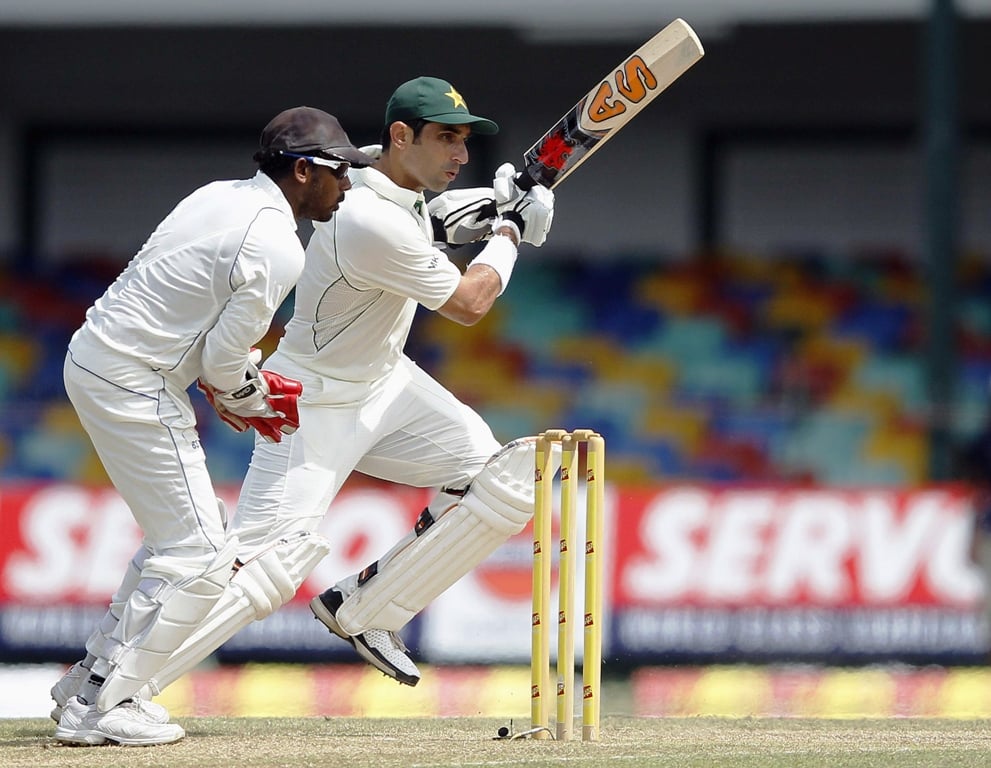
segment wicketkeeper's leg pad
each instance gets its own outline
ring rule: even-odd
[[[440,594],[483,561],[511,536],[521,531],[533,515],[533,479],[535,459],[535,438],[522,438],[505,445],[479,472],[463,497],[435,520],[430,520],[426,509],[414,530],[378,561],[357,576],[342,582],[345,599],[335,616],[344,630],[355,636],[370,629],[399,630]]]
[[[239,567],[223,594],[203,621],[172,655],[151,682],[151,689],[156,694],[193,668],[239,631],[254,621],[265,618],[291,599],[310,573],[330,550],[331,544],[323,537],[309,532],[300,532],[278,540]]]
[[[93,671],[106,677],[96,700],[98,710],[104,712],[136,694],[161,668],[172,654],[200,624],[223,593],[229,580],[238,545],[237,538],[232,538],[204,565],[191,571],[189,558],[152,555],[145,560],[140,581],[130,596],[112,636],[107,640],[104,654],[94,665]]]
[[[97,627],[87,640],[85,646],[88,653],[94,658],[104,656],[110,652],[110,645],[111,639],[130,596],[139,585],[141,578],[141,570],[145,561],[150,553],[143,545],[129,562],[120,586],[111,599],[108,610]]]

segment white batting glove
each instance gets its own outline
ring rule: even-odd
[[[506,209],[511,209],[524,197],[525,193],[516,183],[517,172],[515,166],[508,162],[503,164],[496,170],[493,182],[493,189],[497,210],[501,215]]]
[[[540,185],[536,185],[528,191],[521,198],[513,207],[502,212],[502,218],[514,221],[518,226],[521,232],[521,242],[527,242],[537,247],[543,244],[552,225],[554,205],[554,193],[549,189]]]
[[[517,170],[512,163],[507,162],[498,167],[494,176],[492,188],[474,188],[446,191],[429,202],[427,206],[434,232],[434,240],[455,247],[486,239],[492,235],[493,223],[497,216],[521,204],[526,193],[516,185]]]
[[[434,240],[455,247],[478,241],[490,236],[492,231],[492,222],[496,215],[496,201],[494,191],[489,188],[471,188],[447,191],[437,196],[426,205],[434,231]]]

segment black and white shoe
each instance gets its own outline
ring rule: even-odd
[[[336,620],[336,614],[343,602],[344,596],[338,589],[332,588],[311,599],[310,607],[316,619],[322,623],[334,634],[349,642],[363,659],[386,675],[405,685],[416,686],[420,679],[420,672],[409,656],[407,647],[396,632],[379,629],[370,629],[361,634],[349,635]]]

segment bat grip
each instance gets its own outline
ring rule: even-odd
[[[519,173],[514,177],[514,181],[517,187],[524,192],[529,190],[536,186],[538,182],[535,178],[525,171]]]

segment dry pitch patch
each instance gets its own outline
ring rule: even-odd
[[[965,768],[991,765],[991,724],[982,720],[893,719],[881,720],[741,719],[694,718],[674,719],[613,717],[604,718],[602,740],[596,743],[493,739],[500,727],[509,723],[488,718],[396,719],[180,718],[188,737],[177,744],[150,748],[66,747],[52,739],[53,723],[40,719],[0,720],[0,766],[11,768],[167,766],[171,768],[215,768],[229,764],[243,768],[298,768],[302,766],[371,766],[377,768],[445,768],[449,766],[552,766],[579,765],[594,768],[684,767],[695,768],[800,768],[824,766],[831,768]]]

